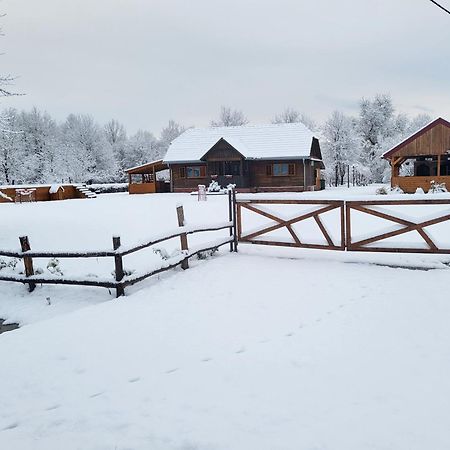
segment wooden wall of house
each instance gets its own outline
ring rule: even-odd
[[[294,164],[295,167],[295,171],[294,175],[282,176],[274,176],[267,175],[267,165],[269,164],[280,163],[281,161],[250,161],[250,186],[259,188],[264,187],[271,187],[275,188],[284,187],[297,187],[302,188],[305,186],[309,188],[316,185],[316,169],[320,169],[320,163],[314,161],[312,162],[308,160],[304,168],[304,161],[282,161],[284,163]]]
[[[206,164],[170,164],[170,172],[172,188],[172,192],[183,192],[196,190],[199,184],[207,185],[208,186],[211,180],[208,176],[196,178],[182,178],[180,175],[180,169],[189,166],[189,167],[200,166],[206,166]]]
[[[392,157],[409,157],[433,155],[444,154],[450,150],[450,128],[442,124],[438,124],[427,131],[420,136],[409,142],[396,152]]]

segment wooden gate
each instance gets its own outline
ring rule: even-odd
[[[359,201],[323,200],[242,199],[236,200],[237,221],[237,236],[239,241],[253,244],[348,251],[420,253],[435,253],[450,254],[450,200],[445,199],[413,200],[377,200]],[[244,230],[243,212],[253,214],[266,219],[265,223],[252,230]],[[295,229],[296,225],[311,219],[315,224],[315,237],[310,234],[306,235]],[[298,206],[307,209],[302,211],[283,211],[282,205]],[[324,215],[332,211],[336,213],[332,221],[324,222]],[[412,237],[411,242],[403,242],[400,238],[404,237],[408,232]],[[405,214],[405,208],[414,210],[415,214],[411,216]],[[281,230],[287,232],[284,238],[274,235]],[[446,225],[446,228],[430,230],[430,227]],[[379,222],[371,224],[374,219]],[[279,207],[276,212],[273,207]]]
[[[323,201],[309,200],[256,200],[237,200],[237,226],[238,240],[242,242],[247,242],[255,244],[296,247],[318,249],[345,250],[345,230],[344,201],[339,201],[327,200]],[[243,220],[242,216],[243,210],[256,214],[270,220],[269,224],[264,225],[255,230],[248,232],[243,232]],[[311,240],[311,236],[304,238],[299,232],[294,229],[294,226],[311,218],[316,224],[318,233],[324,242],[322,244],[317,240]],[[306,211],[297,211],[288,218],[282,216],[281,212],[268,211],[263,209],[267,205],[271,206],[278,205],[295,205],[308,207]],[[337,238],[332,236],[332,234],[322,220],[322,215],[334,210],[338,212],[339,221]],[[290,240],[281,240],[276,237],[267,237],[268,234],[282,229],[287,230]]]
[[[439,233],[440,238],[447,238],[447,243],[441,243],[432,237],[430,230],[425,228],[446,222],[450,225],[450,200],[430,199],[431,200],[373,201],[346,201],[346,246],[348,251],[391,252],[414,253],[437,253],[450,254],[450,226],[446,230],[442,229]],[[361,238],[356,238],[353,234],[355,219],[354,212],[363,213],[359,221],[373,217],[383,220],[379,222],[389,226],[393,229],[372,232]],[[385,241],[411,232],[417,232],[415,241],[406,246],[400,242],[390,244]],[[401,211],[402,206],[421,210],[420,216],[405,217],[405,211]],[[430,209],[437,206],[443,206],[433,213]],[[386,211],[386,207],[391,208]]]

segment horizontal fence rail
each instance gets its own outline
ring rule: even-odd
[[[367,200],[355,201],[333,200],[300,200],[278,199],[255,199],[237,198],[237,236],[239,241],[253,244],[347,251],[422,253],[450,254],[450,245],[445,247],[436,242],[425,228],[450,221],[450,200],[446,199],[392,200]],[[381,219],[383,224],[395,229],[373,231],[361,239],[354,236],[354,212]],[[317,226],[318,235],[325,240],[326,244],[309,243],[299,232],[294,230],[292,226],[308,219],[313,219]],[[404,217],[404,213],[395,207],[408,206],[435,206],[444,205],[444,211],[435,212],[432,216],[425,219]],[[293,214],[289,219],[280,217],[281,213],[260,209],[266,205],[295,205],[316,206],[315,210]],[[245,233],[243,229],[244,221],[242,213],[245,210],[272,220],[270,224],[261,227],[255,231]],[[426,246],[408,246],[400,243],[382,246],[384,240],[403,235],[414,230]],[[321,215],[333,210],[339,210],[339,218],[333,222],[333,230],[328,229],[321,219]],[[280,229],[286,229],[291,237],[291,242],[285,242],[267,234]],[[339,242],[332,238],[332,234],[341,238]],[[389,210],[382,209],[389,206]]]
[[[233,232],[236,226],[233,202],[234,193],[229,193],[229,220],[214,225],[202,226],[185,226],[183,206],[177,206],[177,214],[179,227],[177,231],[170,231],[133,246],[125,246],[121,245],[120,237],[113,237],[113,250],[83,251],[32,251],[27,236],[20,237],[21,251],[12,251],[0,250],[0,256],[22,259],[24,266],[24,274],[3,274],[0,270],[0,281],[18,282],[28,284],[30,292],[34,290],[37,284],[79,285],[112,288],[116,289],[116,297],[123,295],[125,287],[132,285],[152,276],[174,268],[180,264],[184,270],[188,268],[188,260],[198,254],[218,248],[226,244],[230,244],[230,251],[237,251],[237,241]],[[34,273],[33,258],[104,258],[110,257],[114,259],[115,279],[92,279],[80,277],[46,276]],[[181,246],[180,254],[165,260],[162,266],[140,274],[125,276],[123,266],[123,257],[177,237],[180,238]],[[186,236],[199,233],[218,231],[229,229],[229,236],[202,244],[198,247],[189,249]]]

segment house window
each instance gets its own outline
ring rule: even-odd
[[[189,178],[201,178],[206,176],[206,170],[205,166],[190,166],[186,167],[186,177]]]
[[[295,175],[295,164],[283,163],[276,163],[272,165],[267,167],[266,172],[267,175],[278,176],[284,176]]]
[[[186,178],[186,168],[184,167],[180,167],[179,172],[179,177],[182,178]]]

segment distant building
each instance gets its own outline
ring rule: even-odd
[[[260,192],[317,190],[321,188],[320,171],[324,168],[319,141],[310,130],[300,123],[284,124],[252,125],[229,127],[192,128],[187,130],[172,142],[163,161],[158,161],[153,164],[159,168],[170,168],[170,188],[172,192],[189,192],[196,189],[199,184],[207,185],[214,180],[224,187],[232,183],[241,191]],[[126,171],[130,175],[140,173],[140,182],[151,181],[157,179],[153,169],[148,164]],[[147,189],[130,186],[130,192],[161,192],[155,184]],[[144,174],[142,170],[149,172]]]
[[[389,161],[391,165],[391,186],[398,186],[405,192],[410,193],[414,193],[417,188],[421,188],[426,192],[429,190],[431,182],[446,183],[448,188],[450,185],[450,123],[442,118],[438,118],[391,149],[383,154],[383,157]],[[406,171],[401,169],[404,164],[409,164],[410,170]]]

